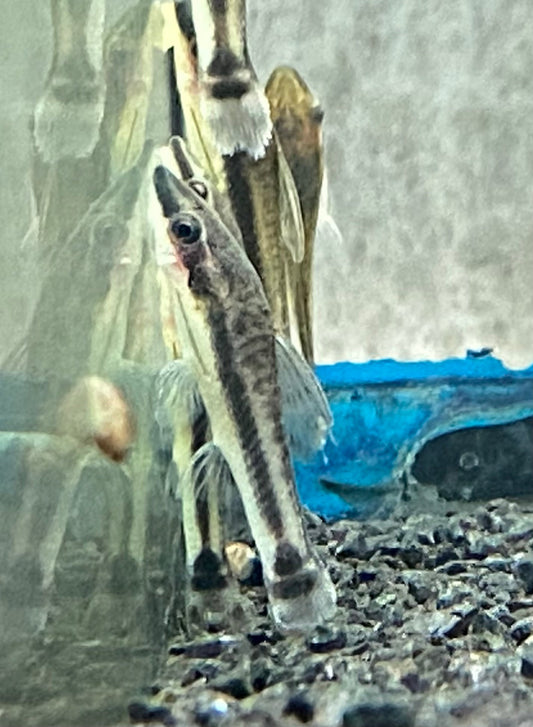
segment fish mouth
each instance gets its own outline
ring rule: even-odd
[[[191,189],[187,183],[177,177],[163,164],[159,164],[154,170],[153,175],[153,181],[156,193],[165,218],[169,219],[175,215],[183,211],[192,211],[197,209],[200,205],[200,201],[197,193]]]
[[[297,71],[291,67],[287,66],[280,66],[273,71],[266,85],[266,92],[279,100],[281,105],[285,105],[292,102],[296,99],[299,100],[303,97],[307,98],[311,96],[309,88],[303,79]]]
[[[334,587],[325,569],[317,563],[309,563],[299,573],[277,581],[271,586],[270,611],[279,629],[283,632],[308,631],[310,626],[328,621],[333,617],[336,607],[336,596]]]

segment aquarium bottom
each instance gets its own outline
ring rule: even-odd
[[[344,519],[330,525],[308,513],[309,533],[336,582],[339,610],[334,622],[303,635],[280,636],[266,617],[267,602],[263,588],[243,588],[248,610],[238,634],[204,633],[192,640],[177,634],[166,664],[153,687],[154,697],[133,700],[129,715],[147,720],[154,714],[163,725],[215,725],[267,727],[305,723],[313,727],[418,727],[531,727],[533,710],[533,619],[533,559],[528,552],[533,534],[533,504],[495,500],[482,505],[447,502],[447,511],[439,515],[418,510],[415,504],[388,519],[360,522]]]

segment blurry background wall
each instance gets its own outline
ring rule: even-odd
[[[533,362],[533,47],[530,36],[533,19],[532,0],[281,0],[248,0],[249,45],[260,78],[265,81],[275,64],[293,64],[310,84],[325,110],[325,134],[330,206],[342,237],[325,228],[317,242],[315,289],[317,357],[320,362],[390,357],[406,360],[464,355],[465,349],[489,346],[512,367]],[[2,113],[0,117],[2,173],[0,184],[0,257],[0,360],[16,340],[30,312],[40,275],[35,262],[36,226],[32,218],[30,118],[44,85],[51,58],[52,31],[48,3],[18,0],[3,7],[1,54]],[[111,25],[134,0],[107,0],[107,25]],[[154,138],[164,143],[164,123],[152,123]],[[160,119],[166,120],[166,110],[161,99]]]

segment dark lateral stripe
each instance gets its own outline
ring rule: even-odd
[[[179,1],[175,0],[174,2],[176,18],[181,31],[185,37],[189,42],[195,39],[196,35],[192,18],[192,13],[190,0],[185,0]]]
[[[209,421],[205,410],[203,406],[200,412],[194,421],[192,427],[192,431],[191,454],[194,454],[198,450],[206,443]]]
[[[254,213],[253,200],[246,173],[246,166],[249,161],[247,155],[243,152],[238,152],[233,155],[224,157],[224,163],[230,200],[235,217],[243,238],[244,248],[258,275],[263,281],[263,271],[261,263],[261,255],[254,223]]]
[[[224,15],[227,10],[227,0],[208,0],[209,7],[212,13],[218,15]]]
[[[216,355],[216,364],[232,415],[237,427],[237,432],[241,446],[245,454],[245,461],[250,474],[253,487],[260,510],[270,529],[279,539],[283,533],[283,519],[276,498],[267,458],[262,447],[255,419],[243,379],[235,367],[235,353],[232,340],[229,335],[225,317],[223,313],[209,309],[209,322]]]
[[[227,3],[226,0],[208,0],[208,4],[214,23],[214,35],[215,45],[218,47],[223,47],[227,46],[229,37],[228,28]]]
[[[291,576],[296,574],[302,567],[302,559],[295,547],[288,542],[282,541],[277,545],[274,569],[277,575],[282,576]]]
[[[211,76],[229,78],[237,71],[241,70],[243,66],[241,61],[237,57],[229,48],[217,48],[207,69],[207,74]]]
[[[202,468],[205,468],[205,463],[202,459],[196,466],[193,476],[196,480],[194,490],[196,518],[197,523],[200,533],[203,548],[210,544],[210,532],[209,521],[210,523],[209,512],[208,491],[209,483],[206,487],[205,476],[200,476]]]
[[[167,52],[168,84],[169,114],[170,127],[172,136],[178,135],[185,138],[185,125],[180,96],[175,72],[174,55],[174,49],[170,48]]]

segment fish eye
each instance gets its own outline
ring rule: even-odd
[[[208,189],[206,185],[203,181],[195,179],[189,180],[189,185],[202,199],[207,200],[208,196]]]
[[[322,123],[322,122],[324,118],[324,111],[320,105],[317,105],[312,108],[310,113],[312,121],[318,124]]]
[[[200,222],[196,218],[191,215],[185,214],[174,216],[170,223],[170,229],[173,235],[183,244],[189,245],[198,241],[201,235],[202,230]]]

